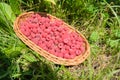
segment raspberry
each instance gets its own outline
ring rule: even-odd
[[[24,28],[20,28],[20,30],[24,35],[26,31]]]
[[[69,49],[69,52],[71,55],[74,54],[75,51],[73,49]]]
[[[64,54],[63,56],[63,53],[59,53],[58,52],[57,57],[59,57],[63,58]]]
[[[77,56],[81,54],[81,51],[80,50],[76,50],[75,52]]]
[[[32,37],[30,36],[28,36],[28,39],[32,40]]]
[[[75,54],[71,54],[70,57],[72,59],[76,57],[76,55]]]
[[[68,43],[69,42],[69,38],[67,38],[63,39],[64,44],[65,43]]]
[[[47,35],[46,38],[47,41],[50,41],[51,39],[50,35]]]
[[[83,54],[85,51],[85,47],[81,46],[80,49]]]
[[[71,56],[67,53],[66,53],[62,56],[66,59],[69,59],[70,57]]]
[[[38,43],[39,39],[40,38],[33,38],[32,40],[37,46],[39,42]]]
[[[65,49],[68,50],[70,49],[70,46],[66,45],[65,44]]]
[[[47,34],[48,33],[45,33],[41,35],[43,36],[41,37],[46,38]]]
[[[34,38],[36,36],[35,33],[31,32],[31,36]]]
[[[37,33],[38,30],[35,28],[34,29],[33,27],[32,32]]]
[[[40,48],[43,43],[42,42],[42,41],[40,41],[39,40],[38,45]]]
[[[64,44],[63,43],[59,43],[58,46],[59,48],[63,48]]]

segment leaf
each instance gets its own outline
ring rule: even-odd
[[[90,45],[91,49],[91,54],[92,52],[95,56],[100,50],[100,46],[99,48],[96,44],[92,44]]]
[[[6,26],[10,26],[9,25],[6,21],[8,21],[0,14],[1,15],[0,18],[0,26],[1,24],[0,28],[2,28],[2,29],[6,27]]]
[[[0,6],[0,29],[4,30],[4,31],[12,33],[13,32],[12,25],[12,21],[8,20],[4,13],[3,14],[2,10]]]
[[[21,50],[24,48],[20,47],[15,47],[15,49],[12,45],[12,47],[9,47],[2,50],[4,53],[5,51],[6,56],[8,57],[15,58],[21,54]]]
[[[20,8],[20,4],[18,0],[9,0],[10,5],[15,14],[20,14],[21,13]]]
[[[12,76],[12,77],[17,78],[21,76],[22,75],[18,73],[13,75]]]
[[[55,5],[56,5],[56,4],[55,0],[46,0],[44,1],[50,2]]]
[[[9,47],[11,48],[6,48],[5,51],[7,53],[11,53],[15,51],[21,52],[20,51],[24,48],[20,47],[16,47],[15,48],[13,47]]]
[[[10,26],[9,25],[4,15],[0,9],[0,22],[1,26],[2,24],[6,26]]]
[[[93,33],[91,34],[89,39],[91,40],[89,41],[95,42],[99,39],[99,35],[97,31],[93,31],[95,32],[91,32]]]
[[[0,5],[0,9],[3,14],[4,14],[7,19],[13,22],[14,22],[14,21],[16,17],[10,6],[8,4],[1,2]]]
[[[30,62],[34,62],[37,61],[33,55],[25,54],[24,56],[24,60],[25,59]]]
[[[116,48],[118,46],[119,40],[110,40],[109,43],[110,47],[113,47],[111,48],[115,47]]]
[[[89,12],[93,13],[95,11],[95,7],[93,5],[89,5],[87,8]]]
[[[0,20],[6,21],[5,20],[5,19],[4,15],[0,9]]]
[[[114,30],[113,32],[115,36],[115,37],[120,38],[120,30]]]

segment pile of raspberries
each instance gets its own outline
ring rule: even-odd
[[[19,25],[19,28],[22,34],[23,34],[30,40],[38,46],[44,50],[50,53],[51,54],[55,55],[56,57],[60,57],[66,59],[72,59],[81,54],[85,52],[85,42],[83,38],[79,35],[79,33],[71,29],[61,20],[55,18],[51,18],[50,16],[41,15],[37,13],[33,13],[35,14],[32,14],[28,17],[24,19],[26,20],[21,21]]]

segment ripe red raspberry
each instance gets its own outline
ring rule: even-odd
[[[75,53],[77,56],[81,54],[81,51],[80,50],[76,50]]]
[[[58,52],[57,57],[59,57],[63,58],[64,54],[63,53],[59,53]]]
[[[63,48],[64,44],[62,43],[58,43],[58,46],[59,48]]]
[[[70,57],[69,53],[66,53],[62,56],[66,59],[70,59]]]
[[[80,49],[83,54],[85,51],[85,47],[83,46],[81,46]]]
[[[76,57],[76,55],[75,54],[71,54],[70,57],[70,59],[72,59]]]

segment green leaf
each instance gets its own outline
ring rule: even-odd
[[[44,1],[50,2],[55,5],[56,5],[56,4],[55,0],[46,0]]]
[[[16,48],[12,47],[7,48],[3,49],[3,51],[6,55],[8,57],[14,58],[21,54],[21,50],[24,48],[20,47],[14,47]]]
[[[95,32],[91,32],[93,33],[91,34],[89,40],[90,38],[90,41],[94,42],[98,41],[99,37],[99,35],[97,31],[93,31]]]
[[[115,36],[115,37],[120,38],[120,30],[114,30],[113,32]]]
[[[9,26],[9,24],[6,19],[4,15],[0,9],[0,24],[5,26]]]
[[[1,15],[0,18],[0,26],[1,24],[0,28],[3,28],[10,25],[6,22],[7,20],[0,14]]]
[[[93,13],[95,11],[95,7],[93,5],[89,5],[87,8],[89,12]]]
[[[9,0],[10,5],[15,14],[20,14],[21,12],[20,8],[20,4],[18,0]]]
[[[94,44],[90,44],[91,49],[91,53],[95,55],[98,55],[96,54],[100,51],[100,47],[98,45]]]
[[[110,40],[109,43],[110,47],[113,47],[111,48],[115,47],[116,48],[118,46],[119,40]]]
[[[11,53],[15,51],[21,52],[20,51],[24,48],[20,47],[16,47],[15,48],[13,47],[9,47],[11,48],[6,48],[5,51],[7,53]]]
[[[17,78],[21,76],[22,75],[18,73],[13,75],[12,76],[12,77]]]
[[[0,29],[5,31],[8,32],[12,33],[13,32],[12,25],[12,19],[11,21],[7,19],[7,18],[1,8],[0,6]]]
[[[16,17],[10,6],[8,4],[1,2],[0,5],[0,9],[3,14],[4,14],[7,19],[13,22],[14,22],[14,21]]]
[[[37,61],[33,55],[26,54],[22,57],[25,57],[23,58],[30,62],[34,62]]]

